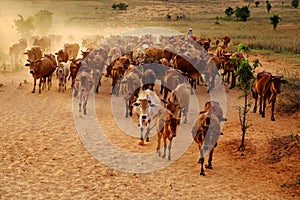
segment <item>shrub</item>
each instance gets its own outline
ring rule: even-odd
[[[292,0],[291,5],[295,8],[297,8],[299,4],[299,1],[297,0]]]

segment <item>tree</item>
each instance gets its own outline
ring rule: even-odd
[[[27,19],[23,19],[25,18],[21,15],[18,15],[19,19],[15,19],[14,21],[15,27],[16,25],[16,29],[19,33],[22,38],[29,38],[29,37],[34,30],[33,17],[28,17]]]
[[[235,15],[237,18],[237,20],[247,21],[247,18],[250,17],[250,11],[247,6],[242,6],[244,7],[240,8],[237,6],[235,11]]]
[[[278,24],[281,20],[281,19],[278,14],[275,14],[270,17],[271,23],[273,25],[273,29],[276,30]]]
[[[272,7],[270,1],[268,0],[266,1],[266,5],[268,13],[269,13]]]
[[[292,0],[291,5],[295,8],[297,8],[299,4],[299,1],[297,0]]]
[[[257,7],[258,7],[260,3],[259,1],[255,1],[256,8]]]
[[[228,18],[232,18],[231,17],[234,13],[234,9],[232,7],[228,7],[225,11],[225,15],[226,14]]]
[[[52,24],[52,20],[53,12],[49,11],[50,10],[43,9],[34,14],[33,19],[34,27],[39,30],[42,34],[44,34],[51,28]]]
[[[250,108],[249,100],[248,98],[252,80],[254,78],[253,71],[247,59],[243,59],[241,63],[239,64],[235,73],[237,76],[238,80],[237,85],[243,92],[243,93],[240,97],[240,98],[244,98],[244,104],[241,108],[240,105],[237,109],[239,110],[239,116],[242,133],[241,145],[239,146],[238,150],[244,151],[246,149],[245,146],[245,138],[247,130],[251,125],[252,124],[248,124],[247,119],[247,113],[249,112]]]

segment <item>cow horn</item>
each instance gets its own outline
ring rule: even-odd
[[[278,77],[281,78],[279,79],[283,78],[284,75],[282,75]]]

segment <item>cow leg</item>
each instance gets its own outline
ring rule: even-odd
[[[185,118],[184,122],[182,122],[186,124],[187,123],[187,119],[188,107],[186,107],[185,109],[184,107],[184,111],[183,115]]]
[[[168,152],[169,150],[168,155],[168,160],[171,160],[171,149],[172,143],[172,139],[171,137],[170,142],[168,146]]]
[[[125,118],[128,118],[128,112],[129,104],[129,100],[125,99]]]
[[[163,94],[164,86],[164,81],[162,77],[161,81],[161,85],[160,94]]]
[[[58,92],[62,91],[61,90],[61,79],[59,79],[59,85]]]
[[[213,169],[212,165],[212,161],[213,153],[214,148],[212,148],[212,150],[210,152],[209,156],[208,163],[205,167],[205,168],[212,169]]]
[[[157,133],[158,138],[157,142],[158,140],[157,147],[157,151],[159,158],[161,156],[161,152],[160,148],[161,142],[162,133],[160,132]]]
[[[272,111],[271,116],[271,120],[274,121],[275,121],[274,113],[275,107],[275,102],[276,98],[273,103],[272,101],[272,109],[271,113]]]
[[[39,83],[39,94],[41,94],[41,90],[43,79],[41,76]]]
[[[260,96],[259,99],[259,114],[262,114],[262,106],[263,96]]]
[[[84,115],[86,115],[87,114],[86,109],[87,103],[87,99],[86,99],[83,104]]]
[[[167,145],[166,142],[166,138],[164,135],[163,139],[164,145],[164,151],[162,157],[163,158],[165,158],[166,154]]]
[[[151,141],[149,139],[150,130],[148,128],[145,135],[146,141],[147,142]]]
[[[140,127],[141,132],[140,139],[143,143],[144,142],[143,133],[144,128],[142,127],[142,123],[140,123],[141,129]]]
[[[265,118],[265,114],[266,104],[266,99],[264,96],[263,101],[263,107],[262,114],[262,118]]]
[[[257,105],[258,95],[259,94],[255,93],[255,104],[253,109],[253,113],[256,113],[257,109]]]
[[[198,162],[201,166],[199,167],[201,167],[200,172],[200,176],[205,176],[204,167],[203,168],[204,162],[204,158],[203,151],[200,146],[200,157]]]
[[[34,84],[32,93],[35,93],[36,82],[36,78],[34,78]]]

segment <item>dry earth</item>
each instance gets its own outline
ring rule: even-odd
[[[32,94],[33,79],[26,69],[17,72],[0,74],[0,81],[3,85],[0,89],[0,125],[1,129],[0,142],[0,199],[114,199],[118,198],[123,199],[295,199],[299,198],[299,186],[289,186],[296,182],[296,177],[299,173],[300,159],[299,144],[278,160],[274,160],[270,142],[275,138],[299,133],[299,113],[292,115],[283,115],[276,113],[276,122],[270,121],[270,108],[267,109],[266,119],[260,118],[258,114],[249,113],[249,122],[254,125],[248,130],[246,138],[246,150],[243,157],[237,150],[240,143],[241,133],[236,107],[243,104],[238,98],[240,92],[236,89],[230,90],[226,88],[226,116],[228,120],[223,127],[224,134],[220,139],[214,155],[214,170],[206,170],[206,177],[199,177],[198,152],[196,144],[192,142],[180,157],[175,159],[167,166],[155,171],[143,173],[144,167],[140,172],[128,173],[106,165],[92,156],[86,149],[76,126],[78,122],[74,119],[88,120],[92,109],[90,102],[88,116],[79,117],[76,106],[74,113],[72,107],[72,90],[69,84],[66,93],[58,93],[56,79],[53,83],[53,88],[49,91],[42,91],[42,94]],[[114,144],[126,151],[143,153],[148,152],[154,152],[156,148],[156,137],[152,130],[151,142],[143,146],[138,145],[138,127],[130,136],[121,131],[116,122],[113,113],[111,106],[110,79],[104,78],[100,91],[95,97],[95,108],[98,120],[106,137]],[[196,89],[200,109],[209,97],[202,85]],[[194,119],[190,118],[187,125],[181,125],[180,133],[186,138],[191,137],[189,127]],[[114,160],[120,154],[112,155],[109,148],[102,147],[103,153]],[[270,63],[263,62],[264,68],[270,71],[275,70]],[[155,153],[151,159],[157,162],[163,162]],[[122,116],[124,107],[118,104]],[[121,166],[128,162],[124,156],[125,161],[118,164]],[[130,127],[131,119],[122,119],[127,121]],[[285,182],[288,187],[281,187]],[[176,152],[176,145],[172,150]]]

